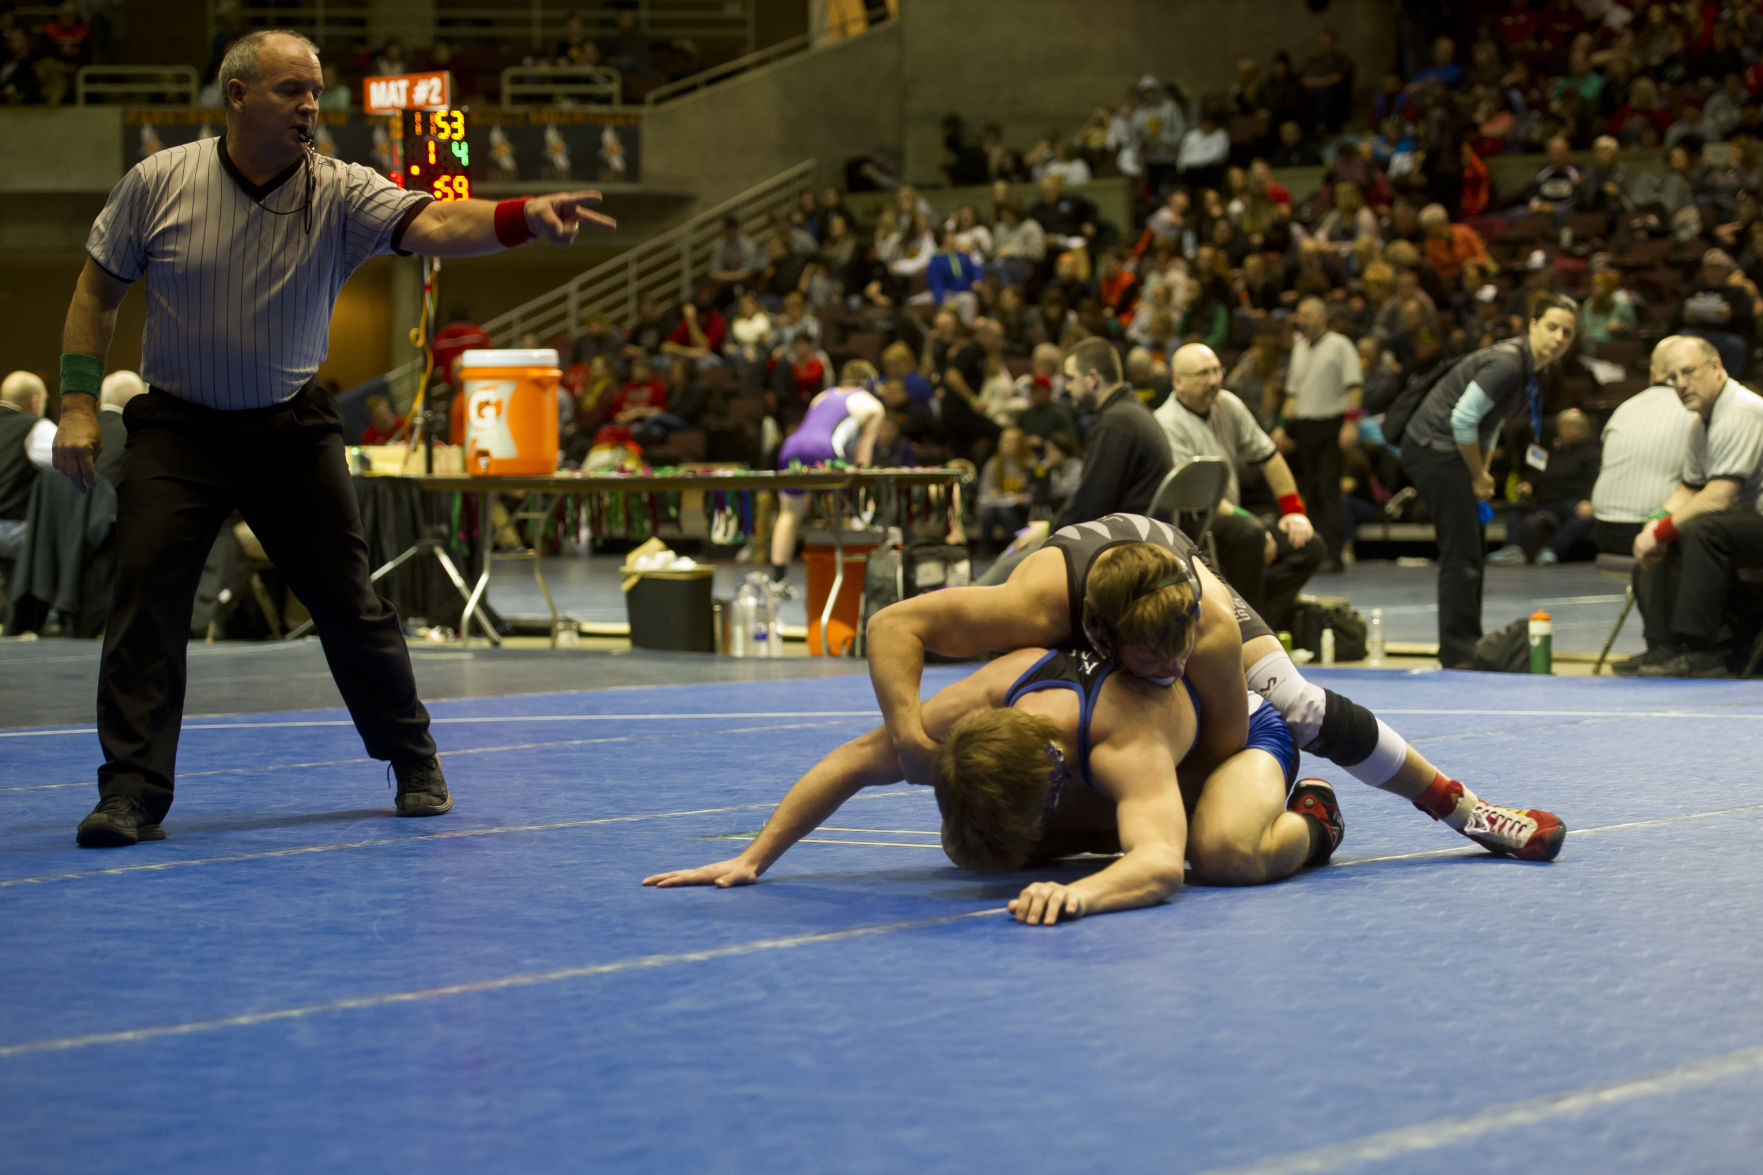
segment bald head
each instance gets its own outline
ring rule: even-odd
[[[1177,349],[1171,359],[1171,375],[1173,391],[1179,402],[1192,411],[1202,415],[1209,413],[1222,387],[1224,372],[1216,353],[1206,344],[1190,343]]]
[[[1576,408],[1568,408],[1557,414],[1556,421],[1557,432],[1563,443],[1570,445],[1576,445],[1591,439],[1594,430],[1590,418],[1583,412]]]
[[[102,382],[100,399],[102,404],[119,409],[131,399],[138,395],[145,393],[147,389],[141,377],[135,372],[128,370],[120,370],[109,373]]]
[[[1669,335],[1656,344],[1650,355],[1651,378],[1655,384],[1668,382],[1665,375],[1667,368],[1667,352],[1685,336]]]
[[[46,400],[46,388],[44,382],[32,372],[19,370],[8,374],[0,384],[0,404],[39,416]]]

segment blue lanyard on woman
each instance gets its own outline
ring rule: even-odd
[[[1539,445],[1541,441],[1541,418],[1539,384],[1538,377],[1533,374],[1529,381],[1529,392],[1533,430],[1533,437]]]

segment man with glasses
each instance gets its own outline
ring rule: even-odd
[[[1290,467],[1240,398],[1223,388],[1223,365],[1210,347],[1196,342],[1177,349],[1171,361],[1172,395],[1154,412],[1176,465],[1198,456],[1218,456],[1231,464],[1224,497],[1211,529],[1218,547],[1218,572],[1275,631],[1289,626],[1291,610],[1299,592],[1325,559],[1327,550],[1316,536]],[[1241,507],[1237,465],[1258,465],[1281,508],[1281,520],[1271,529]]]
[[[1757,512],[1763,488],[1763,399],[1729,376],[1717,347],[1703,338],[1687,337],[1675,341],[1661,357],[1661,368],[1685,409],[1695,416],[1681,484],[1650,518],[1634,541],[1636,587],[1649,635],[1649,648],[1635,667],[1640,677],[1729,677],[1729,634],[1724,633],[1730,587],[1736,570],[1763,567],[1763,517]]]

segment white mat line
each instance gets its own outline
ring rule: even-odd
[[[1472,1141],[1502,1131],[1571,1116],[1641,1098],[1667,1095],[1725,1078],[1746,1074],[1763,1067],[1763,1047],[1751,1047],[1657,1071],[1640,1077],[1493,1107],[1478,1113],[1440,1119],[1274,1157],[1239,1167],[1214,1169],[1203,1175],[1308,1175],[1339,1170]]]
[[[594,722],[723,720],[763,718],[879,718],[879,709],[830,711],[675,713],[503,716],[468,716],[431,719],[431,725],[471,725],[553,722]],[[1763,717],[1763,713],[1680,709],[1644,711],[1441,708],[1378,708],[1378,714],[1420,716],[1461,716],[1628,719],[1639,718],[1682,719],[1730,719],[1749,720]],[[192,723],[182,726],[183,732],[236,730],[243,731],[292,728],[330,728],[353,727],[351,719],[295,720],[270,722]],[[96,734],[94,727],[0,731],[0,739],[49,737]]]
[[[130,1030],[83,1035],[0,1046],[0,1058],[61,1051],[100,1045],[129,1043],[302,1018],[329,1012],[358,1010],[535,986],[612,974],[739,957],[765,951],[831,943],[941,925],[1008,912],[1005,906],[949,915],[884,923],[844,930],[755,940],[723,947],[641,957],[604,963],[513,975],[409,991],[387,993],[211,1019]]]
[[[1699,710],[1623,711],[1439,708],[1393,708],[1377,707],[1375,713],[1382,715],[1438,716],[1497,716],[1629,719],[1634,718],[1704,719],[1732,719],[1755,720],[1763,716],[1763,711],[1755,711],[1747,713]],[[1748,702],[1734,705],[1755,704]]]
[[[896,842],[869,840],[857,840],[832,838],[810,835],[802,838],[798,843],[813,843],[862,846],[905,847],[942,851],[942,845],[922,842]],[[740,839],[754,839],[749,837]]]
[[[821,825],[818,830],[824,832],[839,832],[881,834],[923,835],[936,837],[941,835],[941,830],[878,828],[864,828]]]
[[[1569,828],[1566,836],[1570,839],[1636,828],[1655,827],[1723,816],[1763,811],[1763,803],[1726,809],[1584,828]],[[1423,859],[1431,857],[1462,856],[1478,855],[1487,852],[1478,845],[1461,844],[1448,848],[1411,853],[1368,857],[1353,857],[1337,859],[1333,864],[1337,866],[1358,865],[1390,861]]]
[[[661,819],[771,809],[776,807],[776,800],[755,803],[700,809],[646,813],[558,822],[536,823],[371,839],[290,847],[214,857],[165,861],[48,875],[0,879],[0,889],[19,886],[143,872],[159,872],[195,866],[288,857],[328,852],[526,832],[544,831]],[[865,792],[849,801],[890,799],[917,795],[919,789]]]
[[[444,760],[460,756],[533,749],[596,745],[625,742],[652,741],[696,737],[706,732],[681,732],[665,734],[641,734],[555,740],[442,750],[440,754]],[[258,774],[275,771],[375,763],[370,757],[361,756],[343,759],[294,763],[271,763],[229,768],[179,772],[177,779],[186,779],[241,774]],[[821,722],[798,722],[722,729],[710,733],[720,736],[724,735],[821,728],[832,723]],[[96,786],[92,779],[67,783],[0,786],[0,793]]]
[[[879,718],[879,709],[851,711],[834,711],[611,714],[511,716],[500,717],[470,716],[431,719],[431,725],[500,724],[548,722],[612,722],[635,721],[724,720],[766,718]],[[246,731],[272,729],[354,727],[351,719],[221,723],[185,723],[182,732],[226,730]],[[96,734],[96,727],[0,731],[0,738],[25,738]]]

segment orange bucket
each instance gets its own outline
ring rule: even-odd
[[[517,475],[547,475],[556,472],[559,446],[558,385],[561,377],[556,350],[549,349],[522,350],[470,350],[461,355],[460,394],[466,398],[464,446],[468,473],[480,476]]]
[[[855,637],[860,617],[868,553],[875,549],[875,544],[846,544],[844,548],[845,576],[827,628],[828,643],[834,656],[846,655]],[[804,545],[803,554],[807,575],[808,651],[813,656],[824,655],[821,633],[821,616],[831,592],[837,569],[834,547],[830,544],[810,543]]]

